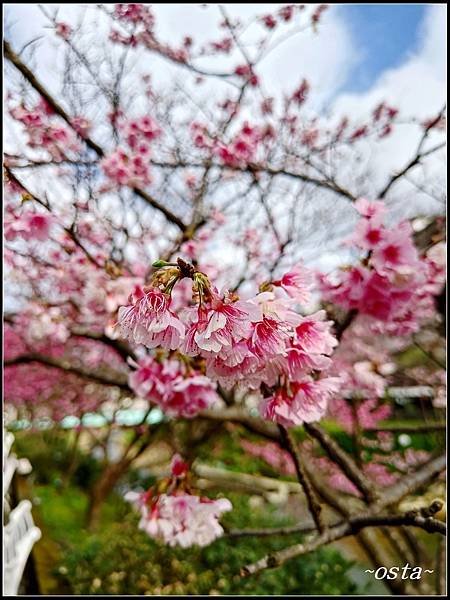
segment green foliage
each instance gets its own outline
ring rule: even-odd
[[[334,432],[333,437],[340,447],[344,450],[351,455],[355,455],[356,451],[355,442],[353,436],[342,430]]]
[[[59,580],[61,589],[70,589],[71,594],[89,595],[106,594],[120,595],[141,594],[189,594],[349,594],[356,593],[356,587],[347,574],[352,564],[342,558],[336,550],[325,549],[289,562],[280,567],[246,579],[241,579],[238,575],[242,566],[258,559],[268,552],[272,552],[299,541],[299,536],[282,536],[266,538],[222,538],[205,548],[180,549],[167,547],[154,541],[137,528],[138,517],[120,496],[113,493],[103,507],[98,532],[90,533],[84,527],[87,493],[76,487],[63,488],[53,485],[35,485],[34,496],[38,500],[44,535],[56,541],[60,548],[61,561],[54,568],[53,575]],[[292,523],[278,508],[271,505],[253,506],[248,497],[237,494],[227,494],[233,504],[233,511],[225,515],[223,522],[226,529],[250,527],[278,527]]]
[[[59,543],[65,545],[69,543],[73,543],[80,542],[85,534],[84,527],[84,517],[87,506],[88,498],[79,488],[71,487],[63,490],[58,486],[41,485],[35,486],[34,493],[34,498],[38,503],[41,516],[45,526],[46,532],[50,537]]]
[[[396,361],[400,367],[405,368],[409,368],[422,365],[427,366],[432,369],[435,369],[435,364],[427,355],[422,349],[414,345],[412,345],[400,353],[396,357]]]
[[[99,463],[77,450],[74,455],[73,432],[49,431],[26,432],[16,435],[16,452],[29,458],[33,465],[34,481],[33,495],[37,502],[44,537],[56,543],[61,559],[50,568],[63,593],[84,595],[199,594],[273,595],[308,594],[341,595],[358,593],[357,587],[348,573],[352,564],[344,559],[337,550],[326,548],[290,561],[279,567],[245,579],[239,577],[240,568],[266,555],[302,540],[300,535],[234,538],[225,536],[205,548],[179,549],[159,544],[137,529],[138,517],[120,495],[112,493],[103,505],[98,529],[94,532],[86,531],[85,520],[89,489],[98,473]],[[200,460],[232,470],[277,476],[276,472],[263,461],[244,452],[236,435],[231,430],[230,435],[217,436],[197,448]],[[244,495],[227,492],[234,509],[223,517],[225,529],[281,527],[292,523],[281,508],[266,503],[261,499],[261,507]],[[131,470],[127,475],[127,486],[136,487],[151,483],[142,479],[139,470]],[[65,476],[71,463],[76,465],[72,477],[67,482]]]
[[[47,534],[64,548],[81,543],[88,534],[86,530],[86,514],[88,503],[88,495],[78,487],[72,486],[63,488],[53,485],[36,485],[34,489],[34,498],[38,504],[42,520]],[[116,494],[112,494],[102,506],[101,513],[100,528],[107,528],[113,523],[122,521],[130,512],[130,505]]]
[[[89,535],[68,551],[57,571],[70,585],[73,594],[160,594],[164,595],[181,594],[195,595],[202,594],[352,594],[358,591],[346,573],[352,564],[342,558],[337,551],[327,549],[295,559],[276,569],[267,571],[256,577],[241,579],[238,574],[242,566],[256,560],[268,552],[275,551],[298,541],[298,536],[261,538],[221,538],[206,548],[181,549],[168,547],[155,542],[138,529],[135,515],[130,513],[120,522],[116,521],[97,534]],[[267,515],[266,507],[262,510],[251,510],[247,499],[232,496],[234,511],[229,514],[228,526],[275,526],[285,522],[272,511]]]
[[[101,466],[98,461],[88,454],[82,452],[78,449],[74,449],[74,433],[55,429],[43,431],[26,431],[15,432],[14,452],[19,456],[24,456],[29,459],[33,467],[33,477],[37,484],[49,484],[59,486],[63,485],[64,478],[72,468],[71,483],[88,490],[101,471]]]

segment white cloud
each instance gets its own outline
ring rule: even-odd
[[[402,118],[408,119],[413,117],[422,120],[435,116],[445,103],[446,97],[445,77],[446,73],[445,55],[446,39],[446,29],[445,25],[446,7],[442,5],[429,6],[422,28],[421,39],[417,49],[398,67],[385,70],[368,91],[360,93],[342,93],[335,99],[333,109],[338,114],[346,114],[354,118],[366,118],[371,109],[383,100],[400,109]],[[379,189],[390,175],[405,164],[413,155],[420,136],[420,130],[414,125],[398,125],[394,134],[375,146],[371,144],[369,161],[374,177],[374,185]],[[402,207],[412,215],[419,210],[426,212],[434,212],[442,208],[428,197],[418,194],[409,198],[408,207]],[[429,162],[427,177],[435,172],[438,177],[443,177],[442,154]],[[398,196],[399,201],[404,199],[404,192],[411,192],[412,187],[399,185],[391,196]]]
[[[314,90],[311,108],[318,110],[333,96],[349,74],[357,55],[347,25],[335,8],[331,8],[325,15],[316,33],[310,29],[299,33],[278,46],[264,61],[258,71],[264,80],[267,93],[277,96],[281,90],[292,90],[305,76],[310,82]],[[191,35],[199,45],[209,40],[226,36],[226,30],[216,27],[222,19],[218,5],[175,4],[171,5],[152,5],[156,16],[157,32],[161,39],[177,44],[182,42],[185,35]],[[13,24],[11,35],[15,48],[21,47],[28,41],[47,32],[46,39],[39,41],[38,53],[41,76],[49,77],[57,65],[57,54],[51,32],[42,28],[49,25],[37,5],[15,5],[7,5],[5,22]],[[226,11],[233,18],[239,17],[244,22],[263,12],[275,12],[280,5],[274,4],[257,5],[227,4]],[[59,5],[58,18],[73,23],[85,10],[84,4]],[[152,70],[157,78],[164,79],[174,74],[174,70],[167,62],[152,59]],[[230,61],[227,56],[202,59],[201,65],[213,64],[215,68],[226,68]],[[263,31],[260,25],[252,25],[247,32],[251,39],[258,39]],[[308,7],[299,23],[302,27],[309,22],[309,15],[313,7]],[[44,5],[51,14],[58,5]],[[93,21],[91,16],[87,21]]]
[[[348,27],[336,10],[332,9],[324,17],[316,34],[310,29],[287,41],[270,55],[261,70],[266,81],[270,81],[272,90],[282,89],[293,90],[304,76],[310,83],[313,91],[309,108],[313,110],[319,110],[333,97],[349,75],[357,59],[357,53]]]
[[[407,114],[422,117],[426,117],[440,109],[445,98],[445,39],[446,35],[445,20],[446,9],[442,4],[429,7],[422,29],[421,42],[417,50],[409,56],[405,62],[399,66],[392,69],[388,69],[383,72],[368,91],[360,93],[341,93],[335,101],[335,109],[351,112],[355,116],[364,116],[367,112],[367,108],[373,106],[380,100],[386,100],[402,109]]]

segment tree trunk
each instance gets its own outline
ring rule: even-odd
[[[120,478],[127,469],[130,462],[129,460],[122,460],[118,462],[108,465],[93,486],[90,495],[86,516],[86,525],[89,530],[93,530],[98,526],[100,518],[102,505]]]
[[[77,457],[78,446],[81,432],[80,428],[75,434],[75,437],[71,451],[70,461],[66,472],[63,476],[63,487],[66,488],[68,487],[75,472],[77,466],[77,462],[78,456]]]

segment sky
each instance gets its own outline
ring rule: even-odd
[[[353,121],[366,118],[380,101],[385,101],[399,109],[405,118],[416,117],[423,120],[435,116],[446,101],[446,6],[442,4],[342,4],[332,6],[325,12],[317,32],[307,31],[289,39],[273,51],[259,68],[269,93],[275,95],[281,90],[294,90],[303,77],[307,78],[313,90],[308,107],[319,114],[333,113],[337,119],[344,114],[349,115]],[[26,5],[6,5],[6,23],[13,25],[6,29],[6,35],[16,49],[44,32],[47,38],[39,42],[38,59],[40,75],[46,83],[50,83],[61,55],[57,51],[59,42],[43,27],[46,23],[36,4]],[[199,41],[210,40],[220,18],[217,4],[180,4],[176,5],[153,5],[157,18],[159,37],[176,43],[189,33]],[[420,134],[419,127],[398,126],[394,134],[367,151],[375,189],[381,189],[392,172],[403,167],[410,159]],[[422,214],[442,213],[443,206],[425,194],[411,193],[411,186],[398,184],[388,199],[394,216],[406,218]],[[279,8],[279,4],[230,4],[226,5],[229,15],[244,19],[264,11],[271,12]],[[152,56],[152,75],[160,83],[181,75],[179,68],[176,76],[167,61],[160,63]],[[444,162],[441,154],[429,161],[426,174],[428,180],[442,182]],[[78,14],[83,4],[61,5],[59,18],[72,22],[70,15]],[[413,174],[420,181],[422,171],[419,167]],[[221,84],[215,79],[213,85],[217,87]]]
[[[342,59],[342,54],[348,53],[352,55],[347,57],[347,68],[342,71],[340,80],[336,82],[334,93],[355,92],[365,92],[371,88],[385,71],[399,66],[415,53],[423,40],[427,19],[431,11],[439,12],[443,31],[445,18],[443,5],[417,4],[338,4],[331,7],[332,18],[326,17],[324,26],[328,31],[328,59],[330,66]],[[15,22],[13,29],[13,39],[19,43],[30,40],[44,21],[36,4],[6,4],[6,22]],[[189,23],[189,27],[203,27],[197,18],[189,19],[189,13],[193,14],[193,8],[198,10],[199,4],[177,5],[177,10],[170,9],[164,13],[163,7],[158,7],[170,33],[176,32],[182,23]],[[229,10],[238,15],[250,14],[253,7],[243,4],[229,4]],[[61,5],[61,10],[76,11],[76,7],[81,5],[72,4],[67,7]],[[334,47],[333,37],[341,47],[336,54]],[[316,52],[316,60],[320,63],[320,53]],[[262,11],[263,4],[258,4],[258,10]],[[267,9],[276,5],[266,3]],[[187,18],[179,16],[184,12]],[[209,10],[215,6],[210,4]]]
[[[341,91],[365,91],[374,83],[383,70],[397,66],[416,49],[420,40],[421,30],[427,11],[427,6],[423,4],[349,4],[340,7],[340,11],[344,19],[348,22],[352,36],[357,44],[361,59],[350,74]]]
[[[313,88],[307,105],[315,114],[332,113],[338,118],[344,114],[363,119],[383,100],[400,109],[402,116],[427,119],[436,115],[446,101],[446,4],[335,4],[324,13],[317,32],[307,31],[290,38],[274,50],[259,68],[268,94],[276,96],[282,90],[294,90],[304,76]],[[62,54],[58,50],[58,44],[37,4],[11,4],[6,6],[6,33],[16,49],[44,33],[46,37],[38,42],[39,74],[47,85],[56,72]],[[217,35],[217,24],[221,19],[218,4],[153,4],[160,38],[176,43],[189,33],[200,43]],[[374,179],[386,177],[387,159],[390,169],[402,168],[408,158],[420,132],[412,128],[398,127],[396,133],[377,145],[377,153],[369,157],[375,170]],[[181,85],[186,85],[184,72],[152,56],[152,79],[158,83],[171,82],[179,76]],[[254,15],[278,10],[280,4],[229,4],[225,5],[230,16],[245,19]],[[50,11],[59,6],[59,19],[73,22],[73,16],[79,14],[83,4],[55,5],[45,5]],[[221,84],[216,78],[211,84],[213,88],[204,87],[208,93],[217,93]],[[431,204],[425,212],[434,212],[441,207]],[[417,211],[417,206],[411,202],[410,211]],[[148,63],[145,57],[140,62],[147,68]]]

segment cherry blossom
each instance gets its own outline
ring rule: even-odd
[[[170,546],[179,546],[183,548],[189,548],[193,546],[206,546],[210,544],[217,538],[222,536],[224,531],[218,520],[224,513],[233,509],[230,501],[226,499],[212,500],[188,494],[160,494],[149,509],[145,501],[145,496],[130,492],[126,495],[126,499],[134,504],[141,511],[141,518],[138,527],[153,538]]]
[[[176,267],[159,265],[153,277],[154,282],[171,287],[168,295],[157,288],[143,290],[136,288],[130,299],[131,305],[119,308],[118,325],[123,336],[135,343],[142,343],[148,347],[178,350],[192,357],[200,356],[206,359],[206,377],[176,369],[174,361],[155,361],[150,358],[141,363],[130,379],[130,385],[136,392],[161,406],[167,415],[192,416],[215,402],[216,394],[211,381],[216,381],[228,390],[237,383],[258,390],[262,386],[276,387],[271,400],[264,399],[260,411],[266,418],[291,425],[320,419],[325,414],[328,398],[337,391],[340,379],[323,377],[315,382],[310,373],[323,371],[329,368],[331,355],[338,342],[331,332],[332,322],[326,321],[325,310],[303,317],[293,310],[297,300],[290,296],[278,297],[271,291],[262,291],[248,300],[239,300],[228,292],[221,297],[204,274],[179,260]],[[193,280],[199,303],[198,308],[183,308],[178,315],[169,308],[171,291],[183,275]],[[278,281],[287,287],[298,298],[299,291],[304,298],[313,280],[307,271],[295,270],[273,283],[265,283],[263,287],[277,289]],[[280,377],[291,379],[287,388],[278,386]]]
[[[214,292],[209,307],[203,306],[199,307],[197,320],[192,324],[187,332],[184,350],[187,354],[203,354],[213,352],[218,355],[225,348],[229,348],[246,336],[249,328],[249,305],[241,302],[230,302],[226,297],[223,301]]]
[[[286,390],[282,389],[278,390],[274,395],[264,399],[260,407],[261,416],[269,420],[275,421],[287,427],[320,420],[325,414],[327,409],[328,399],[339,390],[340,384],[340,379],[335,377],[329,377],[315,381],[311,378],[307,378],[303,381],[290,384],[290,393]]]
[[[364,217],[377,223],[381,223],[387,211],[387,208],[384,202],[379,200],[377,201],[370,201],[365,198],[359,198],[355,203],[355,207],[362,217]]]
[[[220,517],[226,512],[232,510],[231,502],[225,498],[220,498],[216,500],[192,494],[189,490],[189,467],[177,453],[172,459],[170,466],[171,478],[161,481],[159,485],[168,488],[167,492],[158,493],[158,485],[142,493],[130,491],[125,494],[125,499],[132,504],[140,512],[139,528],[155,539],[171,546],[179,546],[183,548],[189,548],[193,546],[205,546],[210,544],[217,538],[222,536],[224,531],[219,522]]]
[[[409,223],[402,223],[394,230],[388,231],[384,233],[383,237],[374,249],[370,261],[379,274],[390,276],[397,273],[400,275],[410,276],[419,268],[417,251],[412,242],[412,231]]]
[[[123,336],[133,342],[145,345],[150,348],[161,346],[167,349],[174,349],[178,348],[185,332],[185,327],[181,320],[170,310],[170,298],[155,287],[146,291],[140,290],[130,298],[130,305],[119,308],[118,325]]]
[[[428,214],[439,212],[439,185],[427,185],[427,165],[445,125],[444,113],[419,119],[400,113],[390,99],[378,100],[365,116],[314,114],[316,88],[300,73],[288,88],[271,97],[262,60],[292,34],[316,28],[327,6],[282,5],[243,21],[221,13],[219,31],[203,41],[186,31],[175,43],[164,35],[155,7],[134,3],[102,6],[102,28],[90,34],[96,45],[90,52],[82,20],[77,25],[59,22],[57,12],[50,11],[55,47],[64,52],[72,72],[51,90],[13,39],[5,59],[22,75],[12,79],[6,97],[9,138],[5,155],[5,256],[11,313],[5,314],[5,392],[7,409],[16,420],[39,428],[41,419],[58,428],[69,415],[84,427],[86,412],[104,416],[108,433],[121,426],[122,409],[145,408],[142,423],[130,426],[130,445],[113,470],[104,456],[105,471],[93,486],[95,498],[105,477],[128,467],[128,461],[165,433],[164,445],[189,457],[174,456],[165,477],[148,490],[126,495],[140,515],[140,528],[155,540],[184,548],[207,545],[224,533],[218,519],[232,507],[229,500],[204,498],[189,467],[197,459],[190,432],[222,429],[246,451],[289,477],[297,474],[292,456],[278,439],[266,444],[253,441],[259,433],[320,422],[345,454],[351,437],[356,469],[378,488],[390,486],[431,457],[426,451],[399,450],[399,435],[381,430],[384,421],[411,412],[422,417],[415,403],[405,407],[393,400],[395,385],[428,385],[425,410],[440,418],[445,404],[442,340],[446,271],[443,216],[400,221],[413,214],[419,195],[435,197]],[[378,179],[364,169],[366,148],[384,144],[399,124],[418,129],[418,156],[385,172],[385,189],[375,196]],[[333,489],[360,497],[357,478],[348,478],[312,432],[323,426],[293,433],[313,479],[316,471]],[[324,251],[334,253],[336,242],[321,218],[336,200],[336,236],[347,226],[342,255],[348,262],[324,275],[313,267]],[[159,61],[177,76],[161,83],[152,71]],[[424,364],[405,368],[403,359],[422,352]],[[163,414],[155,437],[148,413]],[[104,43],[111,45],[110,60],[104,60]],[[137,73],[132,67],[138,59],[146,69]],[[374,197],[354,198],[363,188]]]
[[[298,266],[287,273],[285,273],[281,279],[272,282],[274,286],[279,286],[291,297],[301,303],[307,303],[310,298],[310,291],[313,281],[313,275],[311,271],[303,266]]]
[[[56,25],[55,29],[57,34],[61,37],[66,40],[69,39],[72,33],[72,29],[70,25],[64,22],[58,22]]]
[[[420,258],[414,245],[411,225],[407,222],[403,222],[391,229],[382,224],[386,209],[382,201],[370,202],[364,198],[356,202],[356,207],[362,218],[356,225],[355,232],[347,242],[369,252],[366,257],[360,264],[350,266],[342,270],[339,278],[321,277],[321,286],[325,296],[350,310],[356,310],[361,314],[369,315],[375,319],[371,325],[374,331],[385,331],[404,336],[419,328],[419,317],[423,320],[431,316],[432,294],[426,294],[426,282],[430,269],[428,257]],[[412,306],[416,307],[416,312],[411,310]],[[421,312],[417,311],[418,306],[421,306]]]
[[[7,240],[11,240],[17,237],[21,237],[26,240],[30,240],[45,241],[49,239],[51,226],[54,221],[54,216],[41,213],[26,212],[14,220],[6,223],[5,232],[5,236]]]
[[[63,160],[68,153],[78,151],[80,147],[75,132],[68,127],[53,119],[54,112],[51,106],[45,101],[42,98],[34,107],[28,108],[23,104],[11,108],[10,113],[13,118],[24,126],[26,135],[28,139],[28,146],[34,150],[46,150],[54,160],[59,161]]]
[[[167,416],[174,416],[191,418],[203,410],[209,408],[219,401],[215,383],[208,378],[192,370],[184,373],[178,361],[167,359],[159,361],[152,357],[148,357],[137,363],[137,369],[130,374],[129,379],[130,386],[138,396],[142,397],[159,406]]]

